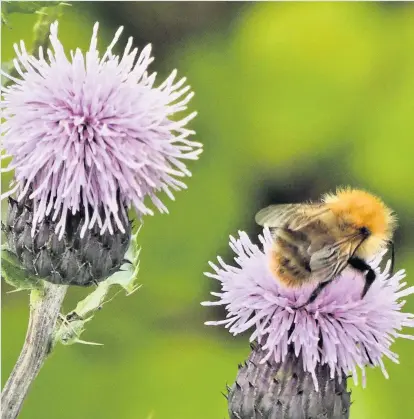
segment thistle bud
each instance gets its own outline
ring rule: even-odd
[[[345,374],[331,378],[329,368],[325,365],[318,364],[315,371],[318,383],[319,392],[315,388],[313,379],[310,373],[304,371],[301,357],[296,357],[291,349],[283,362],[277,363],[273,360],[262,363],[261,361],[265,355],[260,347],[255,345],[248,359],[239,369],[236,381],[230,389],[228,396],[228,406],[230,419],[253,419],[266,418],[289,419],[348,419],[351,402],[350,394],[347,390],[347,383]]]
[[[57,222],[49,216],[44,217],[40,223],[33,225],[33,201],[27,198],[19,202],[9,197],[7,221],[3,228],[10,252],[15,254],[23,267],[30,275],[41,278],[56,284],[77,285],[86,286],[99,283],[118,271],[123,262],[130,240],[130,223],[125,221],[126,231],[115,230],[112,235],[108,230],[101,235],[97,224],[81,236],[82,221],[84,217],[81,211],[74,214],[68,214],[64,233],[61,240],[55,232]]]

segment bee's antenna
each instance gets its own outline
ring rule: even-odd
[[[394,272],[395,256],[395,252],[394,243],[391,239],[389,242],[391,249],[391,274],[395,273]]]

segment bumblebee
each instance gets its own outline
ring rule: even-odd
[[[393,267],[394,261],[394,249],[392,238],[396,225],[396,219],[391,209],[386,206],[381,199],[363,190],[346,188],[339,189],[333,194],[325,194],[320,202],[279,205],[273,205],[260,210],[254,218],[259,225],[269,227],[274,239],[273,247],[270,253],[269,260],[270,269],[275,278],[287,287],[298,287],[313,282],[316,286],[305,305],[312,303],[326,286],[331,282],[348,266],[365,274],[365,282],[361,297],[365,296],[377,276],[367,261],[391,244]]]

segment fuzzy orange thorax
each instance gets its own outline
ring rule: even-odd
[[[395,218],[389,208],[385,205],[381,199],[365,191],[352,189],[340,189],[334,194],[329,194],[324,197],[324,201],[336,216],[358,228],[364,227],[368,228],[372,236],[381,241],[387,241],[391,239],[393,231],[395,227]]]

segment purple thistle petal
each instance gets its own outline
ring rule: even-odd
[[[364,275],[348,267],[329,285],[323,291],[314,302],[300,309],[294,309],[307,301],[316,285],[306,285],[299,289],[285,288],[275,280],[268,266],[268,253],[271,249],[273,241],[269,231],[266,227],[259,239],[263,246],[263,250],[252,243],[246,233],[240,231],[238,240],[230,236],[230,246],[236,254],[235,260],[238,266],[228,265],[218,258],[220,266],[210,263],[215,273],[206,275],[220,281],[222,292],[212,294],[218,297],[218,301],[201,303],[204,305],[224,305],[228,313],[227,319],[222,321],[208,321],[208,325],[225,325],[233,335],[237,335],[253,327],[251,340],[258,340],[266,354],[261,362],[272,359],[277,363],[285,361],[290,345],[297,356],[301,355],[305,371],[311,373],[316,388],[317,382],[315,372],[317,364],[329,365],[331,376],[346,374],[352,374],[356,384],[358,379],[357,366],[361,370],[363,386],[365,384],[365,369],[367,365],[379,366],[387,378],[387,374],[383,362],[384,356],[397,363],[399,357],[389,348],[397,336],[414,340],[414,336],[399,333],[403,327],[414,327],[414,315],[400,311],[403,304],[401,298],[414,293],[414,287],[405,288],[406,284],[402,281],[406,274],[402,269],[391,277],[389,262],[381,273],[379,266],[383,255],[376,257],[370,264],[376,272],[377,277],[364,299],[360,298],[364,283]]]
[[[132,49],[132,38],[129,38],[123,54],[119,57],[113,54],[112,49],[121,35],[122,27],[118,29],[113,40],[101,58],[97,49],[98,22],[94,26],[89,50],[84,55],[78,48],[67,57],[58,36],[58,23],[51,24],[50,40],[53,50],[46,51],[47,62],[40,47],[38,59],[28,54],[22,41],[14,46],[16,54],[15,67],[21,80],[2,73],[16,83],[3,89],[2,115],[5,120],[2,125],[3,145],[7,155],[14,156],[7,169],[16,171],[14,182],[3,197],[17,192],[20,200],[28,193],[35,201],[34,226],[50,213],[53,219],[60,217],[56,232],[63,236],[67,212],[88,211],[88,204],[93,208],[88,214],[83,233],[97,222],[102,232],[116,228],[123,230],[120,206],[134,207],[139,216],[153,213],[143,201],[147,195],[161,212],[167,212],[167,208],[156,196],[157,191],[164,191],[172,199],[172,190],[184,189],[186,184],[174,178],[192,175],[181,160],[196,160],[202,151],[201,144],[187,139],[195,132],[184,127],[196,116],[194,112],[177,120],[169,118],[175,113],[185,111],[193,95],[184,78],[176,80],[176,69],[159,87],[154,87],[155,75],[147,72],[149,64],[153,61],[150,44],[146,46],[137,57],[138,49]],[[111,214],[115,225],[110,224]]]

